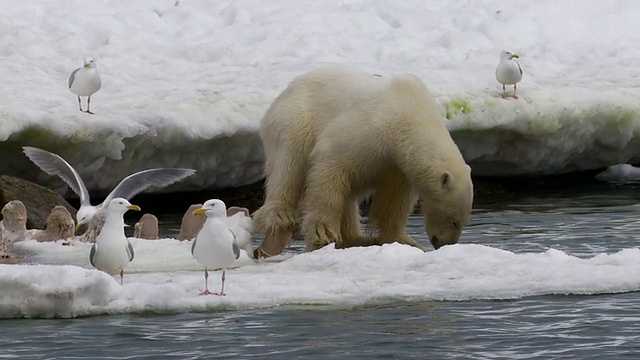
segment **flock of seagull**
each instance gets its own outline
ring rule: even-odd
[[[70,75],[68,81],[69,90],[77,96],[79,111],[94,115],[90,108],[90,104],[91,96],[101,88],[101,78],[94,59],[90,57],[83,59],[83,66],[74,70]],[[516,92],[516,84],[521,81],[523,74],[522,68],[518,62],[513,59],[519,58],[518,55],[508,51],[502,51],[500,54],[500,61],[496,69],[496,79],[502,85],[503,91],[501,95],[504,98],[511,97],[518,100]],[[81,97],[87,97],[87,109],[83,111]],[[506,89],[506,85],[513,85],[513,95],[508,95]]]
[[[123,215],[129,210],[140,211],[140,207],[132,204],[127,200],[150,187],[164,187],[193,175],[196,171],[192,169],[174,168],[158,168],[141,171],[128,176],[124,179],[110,192],[100,205],[91,205],[88,191],[78,172],[65,160],[58,155],[39,148],[24,146],[23,151],[28,158],[47,174],[59,176],[80,198],[80,207],[76,213],[77,229],[82,225],[97,221],[104,221],[95,240],[90,250],[89,259],[92,266],[111,275],[119,273],[121,286],[124,282],[124,269],[135,257],[134,248],[125,235]],[[224,295],[224,285],[226,270],[240,255],[240,247],[246,247],[246,243],[251,241],[251,233],[235,231],[232,218],[227,218],[227,209],[225,203],[218,199],[210,199],[192,213],[196,215],[206,215],[206,220],[194,239],[191,248],[192,255],[197,262],[204,266],[205,288],[201,295]],[[220,292],[211,292],[208,288],[208,270],[222,269],[222,286]]]

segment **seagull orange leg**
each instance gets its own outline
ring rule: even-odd
[[[81,99],[79,95],[77,98],[78,99],[79,109],[81,112],[85,112],[84,111],[82,108]]]
[[[514,93],[513,97],[514,99],[518,99],[518,96],[516,94],[516,84],[514,84]]]
[[[123,282],[124,272],[122,268],[120,271],[121,287],[123,284]]]

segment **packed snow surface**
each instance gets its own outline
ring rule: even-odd
[[[26,144],[58,153],[78,169],[92,191],[107,191],[126,175],[148,167],[192,167],[199,173],[163,191],[174,191],[237,186],[254,182],[262,177],[264,157],[258,131],[259,120],[269,105],[294,77],[321,66],[336,65],[384,76],[409,72],[422,78],[439,102],[445,122],[476,175],[544,175],[602,168],[621,163],[637,163],[640,159],[640,88],[637,67],[640,62],[640,34],[637,30],[640,1],[479,1],[475,2],[367,0],[284,0],[267,2],[255,0],[145,0],[125,2],[113,0],[56,0],[10,1],[0,1],[0,76],[3,90],[0,105],[0,173],[21,176],[64,191],[62,182],[36,169],[19,151]],[[94,57],[102,78],[102,89],[91,97],[94,115],[78,112],[76,97],[67,88],[68,75],[88,56]],[[500,98],[501,88],[494,75],[502,49],[519,54],[524,76],[518,87],[519,100]]]
[[[26,265],[0,265],[0,318],[33,317],[71,317],[106,314],[137,313],[167,313],[265,308],[290,305],[320,305],[353,306],[401,301],[433,301],[483,299],[515,299],[530,296],[554,294],[597,294],[640,291],[640,250],[636,248],[624,249],[611,254],[601,253],[591,257],[576,257],[554,248],[543,252],[517,253],[477,244],[462,244],[446,246],[436,251],[423,252],[415,248],[397,243],[363,248],[335,249],[332,245],[310,253],[286,253],[277,257],[255,262],[242,251],[239,259],[227,270],[224,297],[198,295],[204,288],[204,269],[190,255],[190,242],[172,239],[146,240],[131,238],[137,256],[125,270],[124,287],[119,285],[119,275],[112,276],[92,268],[88,259],[90,244],[73,241],[65,247],[63,240],[55,243],[41,243],[31,240],[14,244],[16,250],[31,254]],[[210,271],[209,288],[213,291],[220,291],[220,271]]]

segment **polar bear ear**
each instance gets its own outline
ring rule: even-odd
[[[441,185],[443,190],[447,190],[449,187],[451,183],[451,174],[448,172],[444,172],[441,176]]]

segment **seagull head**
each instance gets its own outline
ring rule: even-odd
[[[92,57],[88,57],[83,60],[84,66],[84,68],[90,68],[95,67],[95,61]]]
[[[503,60],[511,60],[514,58],[519,58],[519,55],[513,53],[509,51],[502,51],[500,55],[502,61]]]
[[[226,217],[226,207],[225,203],[221,200],[217,199],[210,199],[203,204],[201,208],[194,210],[193,214],[196,215],[204,214],[208,217]]]
[[[83,224],[87,224],[93,217],[96,213],[98,209],[94,206],[83,206],[77,211],[76,216],[77,223],[76,228],[76,232]]]
[[[115,212],[116,213],[123,214],[129,210],[141,211],[141,209],[139,206],[130,204],[129,201],[123,198],[115,198],[108,203],[106,207],[102,206],[84,206],[79,209],[76,215],[77,223],[76,227],[76,231],[78,231],[82,225],[89,223],[99,210],[104,209],[103,211]]]
[[[123,214],[129,210],[139,211],[142,209],[136,205],[132,205],[129,201],[123,198],[119,197],[113,199],[109,202],[107,207],[107,211],[119,213]]]

